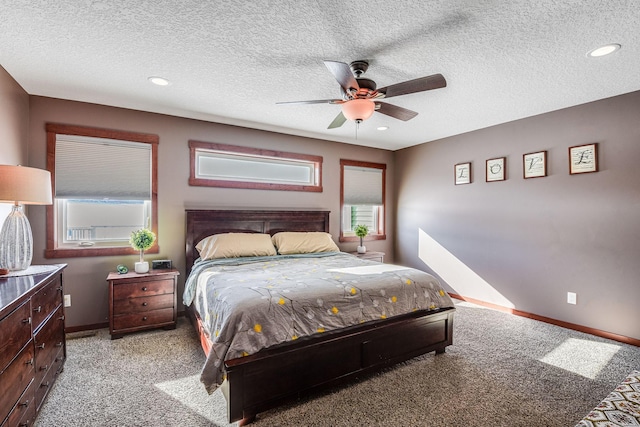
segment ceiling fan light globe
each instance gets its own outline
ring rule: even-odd
[[[373,101],[366,99],[355,99],[349,101],[342,104],[342,112],[345,117],[349,120],[358,121],[362,121],[366,120],[371,117],[375,109],[375,104]]]

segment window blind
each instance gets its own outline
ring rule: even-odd
[[[59,198],[80,198],[103,199],[132,200],[151,200],[151,144],[131,142],[101,138],[56,134],[55,172],[55,196]]]
[[[315,185],[314,163],[310,161],[292,161],[284,159],[215,152],[196,149],[197,170],[195,175],[198,178],[250,182],[259,182],[282,183],[296,185]]]
[[[344,205],[382,205],[382,190],[383,186],[382,179],[383,173],[382,169],[351,166],[344,166],[343,178],[344,180],[343,187]]]

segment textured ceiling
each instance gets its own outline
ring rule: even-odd
[[[305,1],[177,0],[1,0],[0,11],[0,63],[29,94],[116,106],[395,150],[425,142],[640,89],[640,9],[636,0],[525,0],[506,1],[492,0],[370,0],[363,2],[328,0]],[[376,81],[379,87],[436,73],[446,76],[447,88],[392,98],[388,102],[419,112],[412,121],[402,122],[378,113],[357,128],[353,121],[333,130],[326,129],[341,107],[327,104],[284,106],[275,102],[341,97],[338,84],[323,64],[325,59],[347,62],[364,58],[371,63],[365,76]],[[623,49],[607,57],[587,58],[585,52],[607,43],[620,43]],[[163,76],[173,83],[165,88],[148,83],[148,76]],[[382,125],[390,126],[385,132],[375,130]]]

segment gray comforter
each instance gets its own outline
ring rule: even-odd
[[[224,381],[224,361],[253,354],[264,348],[309,336],[419,310],[453,307],[453,302],[434,277],[416,269],[364,260],[345,253],[328,253],[324,254],[225,259],[197,262],[185,285],[184,305],[194,305],[212,342],[212,347],[200,377],[209,392],[213,392]]]

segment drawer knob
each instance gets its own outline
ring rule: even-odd
[[[148,303],[147,302],[143,302],[142,305],[142,306],[146,306],[144,307],[148,306]]]
[[[43,349],[45,348],[45,343],[41,343],[43,344],[36,345],[36,348]]]
[[[49,382],[48,380],[46,383],[42,383],[41,386],[42,387],[48,388],[50,383]]]
[[[19,406],[23,407],[25,408],[29,406],[29,400],[26,400],[26,401],[19,404]]]
[[[141,319],[144,321],[148,320],[147,319],[147,317],[145,316]]]
[[[33,365],[34,359],[32,358],[28,360],[24,363],[27,365]]]
[[[23,423],[21,423],[20,422],[19,427],[28,427],[29,425],[29,420],[28,420]]]
[[[29,317],[27,318],[22,320],[22,323],[27,324],[31,324],[31,317]]]
[[[61,342],[59,342],[55,344],[55,347],[62,347],[63,343]]]
[[[40,367],[40,371],[46,371],[48,369],[48,365],[45,365]]]
[[[63,315],[59,317],[58,320],[63,321],[65,320],[65,316]]]
[[[37,306],[39,307],[33,309],[34,312],[39,313],[42,311],[42,307],[41,306]]]
[[[143,291],[147,291],[147,287],[143,287],[142,290]]]

